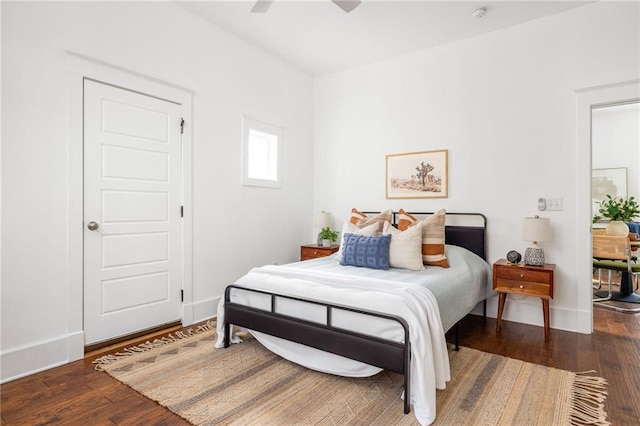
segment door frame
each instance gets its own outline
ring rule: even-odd
[[[182,223],[182,254],[183,258],[182,287],[184,291],[184,299],[182,303],[182,326],[192,325],[194,318],[193,304],[192,231],[192,103],[193,91],[146,75],[138,73],[74,52],[66,51],[65,56],[68,74],[68,144],[67,148],[68,160],[68,238],[67,242],[68,254],[68,344],[67,349],[69,361],[84,358],[83,291],[83,196],[83,93],[84,79],[89,78],[97,81],[154,96],[177,103],[182,106],[185,123],[182,139],[182,204],[185,208]]]
[[[593,108],[628,103],[640,99],[640,80],[633,80],[624,82],[593,87],[576,90],[576,229],[576,275],[578,286],[576,293],[577,300],[576,319],[577,332],[589,334],[593,332],[592,275],[592,241],[591,234],[592,220],[591,211],[592,207],[591,190],[592,146],[592,118],[591,113]]]

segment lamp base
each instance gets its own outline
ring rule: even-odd
[[[544,266],[545,260],[544,251],[542,248],[528,247],[525,252],[524,257],[524,262],[526,265],[537,266]]]

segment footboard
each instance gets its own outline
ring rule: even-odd
[[[231,284],[225,291],[224,337],[225,347],[230,345],[230,325],[240,326],[355,360],[404,375],[404,413],[408,414],[410,410],[410,363],[411,357],[409,327],[404,319],[397,316],[314,300],[294,297],[257,290]],[[334,327],[332,323],[332,312],[337,309],[398,322],[404,329],[404,343],[388,340],[365,334]],[[326,311],[326,319],[324,323],[317,323],[281,314],[276,311],[276,302],[279,298],[302,302],[324,307]],[[271,297],[271,307],[269,311],[231,302],[231,293],[233,289],[262,294]]]

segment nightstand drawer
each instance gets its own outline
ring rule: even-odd
[[[550,284],[552,280],[552,274],[548,271],[542,271],[528,270],[515,266],[508,266],[504,267],[495,268],[496,279],[502,279],[518,281],[526,281],[538,283]]]
[[[550,285],[548,284],[518,280],[512,280],[499,278],[494,282],[495,284],[494,289],[501,291],[507,291],[515,293],[521,293],[533,296],[543,296],[550,297]]]
[[[326,247],[315,245],[302,245],[301,248],[301,252],[300,259],[301,261],[323,257],[328,256],[338,251],[339,246],[335,245],[330,247]]]
[[[545,264],[541,266],[536,266],[520,264],[516,265],[511,264],[505,259],[500,259],[493,264],[493,289],[498,292],[499,299],[496,329],[499,332],[501,328],[501,320],[506,300],[508,294],[515,294],[538,297],[541,299],[543,312],[545,341],[549,338],[550,331],[549,318],[549,307],[550,299],[553,299],[554,289],[554,278],[555,264]]]

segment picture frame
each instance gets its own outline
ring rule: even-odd
[[[625,198],[628,196],[627,181],[627,167],[620,167],[618,168],[608,168],[592,169],[592,190],[593,212],[598,212],[601,202],[606,199],[607,194],[613,197],[621,197]]]
[[[393,154],[386,155],[385,186],[385,194],[387,199],[410,199],[433,198],[448,198],[448,150],[427,151]]]

